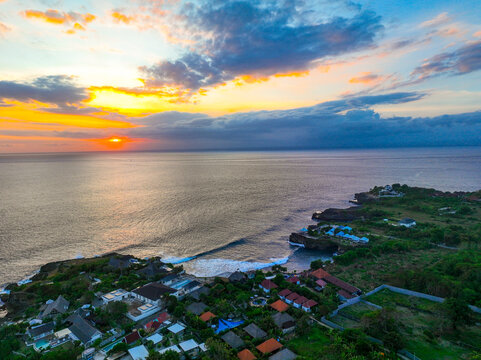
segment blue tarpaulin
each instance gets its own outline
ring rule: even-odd
[[[222,319],[219,319],[218,325],[218,329],[214,332],[217,334],[225,330],[229,329],[234,328],[244,323],[244,321],[234,322]]]

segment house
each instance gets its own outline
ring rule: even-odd
[[[123,342],[127,344],[128,345],[132,344],[141,339],[141,337],[138,331],[135,331],[131,333],[124,337]]]
[[[279,312],[283,312],[287,310],[289,307],[289,305],[285,303],[285,302],[281,300],[278,300],[271,304],[270,303],[270,307],[271,307]]]
[[[155,345],[162,341],[163,340],[163,336],[161,334],[157,333],[155,334],[150,336],[145,339],[148,341],[152,341],[154,345]]]
[[[256,339],[261,339],[267,336],[267,333],[256,325],[255,323],[251,323],[243,329],[243,330],[253,338]]]
[[[293,301],[293,306],[296,308],[301,308],[302,304],[303,304],[309,300],[306,297],[302,296],[301,296],[297,298]]]
[[[89,346],[97,339],[101,338],[102,334],[99,330],[92,326],[87,320],[83,318],[78,315],[72,315],[67,318],[67,322],[71,324],[68,329],[72,332],[72,339],[81,341],[85,346]]]
[[[109,260],[109,266],[111,266],[117,269],[123,269],[127,268],[131,266],[132,262],[135,258],[133,256],[129,255],[115,255],[117,256],[112,256]]]
[[[176,345],[172,345],[172,346],[162,349],[158,351],[160,355],[161,354],[162,354],[168,351],[173,351],[178,353],[182,353],[181,352],[180,348]]]
[[[278,294],[278,296],[283,300],[287,299],[286,298],[286,296],[290,295],[292,292],[288,289],[285,289],[281,290]]]
[[[256,347],[257,350],[263,354],[268,354],[273,352],[281,348],[282,348],[283,345],[273,338],[267,340],[261,344]]]
[[[344,301],[351,299],[357,296],[355,295],[354,295],[342,289],[337,292],[337,293],[341,300]]]
[[[302,310],[306,312],[311,312],[311,309],[317,305],[318,303],[316,301],[312,300],[309,300],[302,304]]]
[[[179,347],[186,353],[189,355],[196,355],[199,351],[199,345],[195,340],[191,339],[190,340],[184,341],[180,343],[179,342]]]
[[[300,280],[297,276],[293,276],[289,278],[288,277],[287,282],[289,282],[290,283],[299,285],[300,284]]]
[[[405,218],[401,220],[398,223],[399,226],[403,226],[408,228],[412,227],[416,225],[416,221],[414,219],[410,218]]]
[[[286,348],[269,357],[269,360],[293,360],[297,358],[297,355],[290,350]]]
[[[178,280],[179,280],[179,275],[174,273],[175,274],[170,274],[166,276],[160,280],[160,283],[164,285],[169,286],[171,285]]]
[[[204,313],[199,317],[203,322],[207,322],[215,318],[216,316],[216,315],[209,311],[208,311]]]
[[[141,275],[147,278],[148,279],[152,279],[159,275],[168,273],[167,272],[167,271],[162,263],[158,262],[150,262],[147,266],[137,271],[137,274]]]
[[[309,273],[309,275],[315,279],[316,280],[321,280],[325,278],[326,276],[330,276],[330,274],[323,269],[321,268],[318,269]]]
[[[272,316],[272,318],[275,324],[285,333],[292,331],[295,328],[296,324],[294,318],[285,312],[281,313],[279,312]]]
[[[193,280],[186,284],[182,289],[184,294],[186,294],[196,290],[200,288],[202,284],[198,281],[197,280]]]
[[[145,360],[149,355],[149,353],[147,349],[144,345],[140,345],[133,348],[129,349],[128,350],[129,355],[131,356],[133,360]]]
[[[390,185],[386,185],[384,188],[379,191],[379,197],[400,197],[404,195],[403,193],[395,191]]]
[[[208,295],[210,291],[210,289],[204,286],[200,287],[200,288],[189,293],[189,297],[190,296],[196,300],[198,301],[200,300],[202,295]]]
[[[273,281],[268,279],[264,279],[259,286],[260,288],[264,290],[264,292],[269,293],[271,289],[276,289],[278,286]]]
[[[316,280],[316,285],[315,290],[320,291],[322,291],[327,285],[327,283],[323,280]]]
[[[117,289],[101,296],[101,300],[102,300],[104,304],[106,304],[112,301],[121,301],[125,299],[129,296],[129,292],[125,290],[121,289]]]
[[[208,306],[202,302],[197,302],[189,305],[186,308],[187,311],[199,316],[203,313]]]
[[[50,322],[48,323],[39,325],[32,327],[27,330],[27,334],[34,340],[38,340],[47,336],[51,334],[53,334],[55,326],[54,322]]]
[[[144,329],[149,332],[157,330],[160,326],[170,318],[169,314],[167,312],[163,312],[156,318],[152,320],[145,324]]]
[[[253,360],[257,359],[255,355],[248,349],[245,349],[241,351],[237,354],[237,356],[239,359],[240,360]]]
[[[132,296],[144,302],[145,302],[162,307],[163,299],[164,296],[171,294],[176,292],[176,290],[162,284],[156,283],[154,282],[141,287],[135,289],[131,291]]]
[[[168,328],[168,331],[172,332],[173,334],[177,334],[183,332],[185,328],[186,327],[178,323],[176,323]]]
[[[223,341],[224,341],[230,346],[235,349],[240,347],[244,345],[244,341],[237,335],[232,331],[229,331],[221,337]]]
[[[229,282],[242,282],[246,280],[246,275],[243,273],[239,271],[234,271],[228,278]]]
[[[326,282],[331,284],[353,295],[359,295],[361,294],[361,290],[341,280],[334,276],[330,275],[324,278]]]
[[[49,316],[55,316],[53,315],[63,314],[67,312],[69,305],[69,301],[65,299],[61,294],[56,300],[48,304],[44,310],[40,315],[40,318],[45,318]]]
[[[287,296],[286,296],[285,300],[287,304],[292,304],[294,300],[296,300],[299,296],[300,298],[300,295],[294,292],[292,292],[292,293]]]

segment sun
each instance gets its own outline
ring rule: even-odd
[[[113,138],[109,138],[108,141],[112,143],[120,143],[124,140],[123,139],[116,137],[111,137]]]

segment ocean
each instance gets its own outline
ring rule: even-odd
[[[84,256],[88,257],[113,251],[132,254],[140,257],[161,256],[170,261],[183,264],[188,271],[201,276],[211,276],[229,271],[253,269],[277,263],[304,265],[316,258],[328,255],[291,247],[287,241],[290,233],[312,223],[311,216],[314,211],[332,207],[347,207],[355,192],[365,191],[376,185],[400,183],[452,191],[457,190],[471,191],[481,188],[481,147],[466,148],[441,148],[265,152],[132,153],[30,154],[0,155],[0,283],[20,280],[47,262]]]

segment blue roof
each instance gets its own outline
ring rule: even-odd
[[[305,228],[305,227],[301,229],[302,232],[306,232],[309,230]]]
[[[215,333],[218,334],[223,331],[229,329],[234,328],[244,323],[244,321],[234,322],[222,319],[219,319],[218,326],[218,328]]]
[[[351,227],[347,226],[345,226],[344,229],[345,230],[351,231],[353,229]]]
[[[345,235],[344,232],[340,231],[342,232],[340,232],[336,235],[340,236],[344,236]]]

